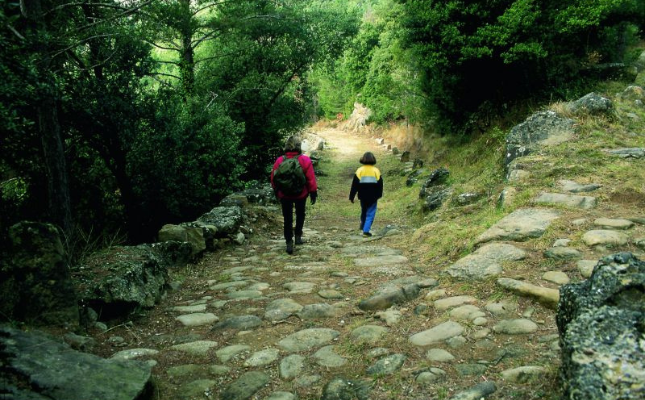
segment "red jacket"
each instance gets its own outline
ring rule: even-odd
[[[307,182],[301,193],[296,196],[287,196],[278,190],[277,195],[280,199],[286,199],[293,200],[306,198],[309,193],[317,191],[317,185],[313,165],[311,160],[308,156],[300,154],[296,152],[287,152],[285,157],[290,158],[299,156],[299,162],[304,171]],[[273,182],[274,173],[278,167],[284,160],[284,156],[278,157],[273,166],[271,173],[271,184],[274,190],[276,189],[274,181]]]

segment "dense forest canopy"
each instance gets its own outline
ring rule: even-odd
[[[382,0],[81,0],[5,0],[0,7],[0,100],[0,231],[23,218],[53,222],[70,238],[111,237],[121,231],[132,242],[150,241],[161,224],[191,220],[214,206],[225,195],[255,182],[265,183],[270,163],[279,152],[282,139],[316,119],[350,115],[355,101],[370,107],[373,122],[382,124],[402,120],[448,135],[468,135],[523,102],[572,97],[607,70],[602,66],[631,62],[638,54],[629,50],[641,39],[645,0],[560,1],[506,0],[484,1]]]

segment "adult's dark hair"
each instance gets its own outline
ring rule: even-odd
[[[366,151],[359,161],[361,164],[368,165],[375,165],[376,163],[376,159],[373,153],[371,152],[367,152]]]
[[[299,137],[294,135],[295,136],[291,136],[286,140],[285,144],[284,149],[285,152],[296,152],[300,153],[302,152],[301,147],[301,140]]]

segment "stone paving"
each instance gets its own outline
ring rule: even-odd
[[[571,238],[560,238],[543,254],[532,254],[526,243],[541,238],[553,222],[562,218],[558,206],[590,210],[598,203],[593,196],[576,196],[569,193],[596,190],[600,185],[580,185],[570,180],[559,184],[568,193],[539,195],[533,207],[515,210],[477,238],[478,249],[442,270],[421,266],[405,251],[395,247],[397,236],[366,239],[344,226],[319,226],[310,221],[305,232],[306,244],[297,247],[294,256],[287,256],[279,236],[254,238],[250,243],[207,256],[175,292],[156,310],[158,317],[171,315],[175,324],[158,326],[156,335],[139,340],[144,346],[114,350],[114,357],[135,358],[152,363],[160,386],[158,399],[272,399],[418,399],[541,398],[556,378],[559,355],[558,334],[554,319],[560,285],[589,276],[600,251],[616,251],[645,237],[643,219],[626,216],[574,222],[589,227],[580,237],[584,246],[570,248]],[[513,274],[513,266],[531,255],[555,260],[553,265],[564,267],[543,272],[541,280],[529,282]],[[492,290],[485,296],[471,287],[493,281]],[[461,289],[453,284],[444,286],[446,276],[464,283]]]

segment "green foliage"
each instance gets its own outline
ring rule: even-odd
[[[435,2],[430,0],[399,1],[405,9],[404,25],[407,33],[407,46],[417,54],[424,74],[422,90],[427,94],[432,105],[429,114],[439,116],[439,127],[445,132],[466,132],[470,130],[485,104],[498,114],[505,103],[552,92],[554,85],[563,88],[562,93],[591,76],[583,73],[590,63],[623,61],[626,45],[635,36],[634,24],[643,20],[643,2],[636,0],[577,1],[564,5],[557,1],[537,2],[532,0],[462,1]]]
[[[353,109],[354,102],[361,102],[372,110],[372,122],[383,123],[403,118],[417,119],[424,100],[420,95],[416,62],[411,53],[402,47],[403,29],[399,21],[403,18],[403,7],[390,0],[384,0],[361,10],[362,18],[360,29],[338,61],[332,65],[318,65],[311,75],[316,86],[322,114],[331,119],[339,112],[347,116]]]
[[[131,167],[134,173],[136,190],[144,208],[154,217],[153,224],[158,227],[164,223],[191,220],[213,207],[219,200],[232,191],[241,188],[239,177],[245,170],[247,163],[244,152],[239,150],[239,141],[238,136],[242,130],[241,125],[234,122],[227,116],[227,110],[206,98],[192,97],[188,103],[183,103],[171,94],[166,94],[158,107],[152,129],[139,136],[133,144],[132,163]]]

